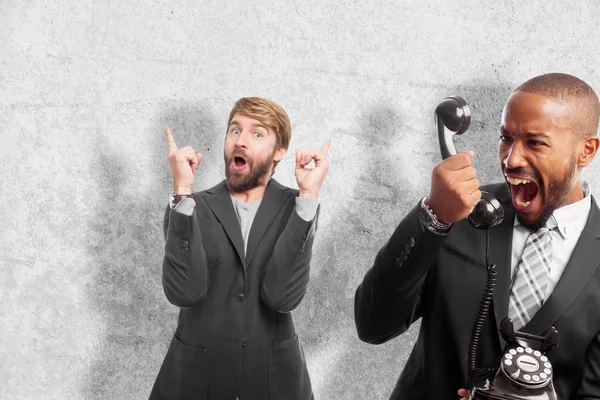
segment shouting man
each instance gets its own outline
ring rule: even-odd
[[[504,209],[504,222],[489,229],[490,262],[496,265],[497,277],[492,309],[483,327],[477,360],[478,367],[497,361],[504,344],[497,329],[504,317],[510,317],[516,330],[540,336],[552,325],[558,330],[561,345],[547,353],[553,368],[553,382],[559,399],[600,399],[600,223],[600,210],[581,171],[593,161],[600,142],[597,133],[600,109],[598,98],[590,86],[572,75],[554,73],[536,77],[519,86],[510,96],[504,108],[499,133],[499,163],[505,182],[481,188],[497,197]],[[400,223],[386,245],[380,251],[355,294],[355,319],[360,339],[374,344],[383,343],[401,334],[420,317],[421,323],[418,339],[390,399],[454,399],[457,393],[467,398],[467,362],[469,342],[486,280],[486,232],[472,227],[465,219],[481,198],[480,188],[472,162],[473,152],[464,152],[445,159],[433,169],[430,192]],[[523,379],[535,382],[547,378],[546,372],[532,373],[523,370]]]

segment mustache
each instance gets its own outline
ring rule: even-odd
[[[514,175],[518,175],[523,178],[536,181],[540,181],[539,177],[533,172],[528,171],[521,167],[512,168],[508,167],[505,167],[503,171],[505,175],[512,174]]]
[[[235,149],[230,155],[226,156],[227,161],[229,162],[234,158],[240,156],[238,157],[243,157],[246,161],[247,163],[251,163],[253,160],[248,156],[244,150],[240,149]]]
[[[238,156],[244,156],[242,157],[246,158],[245,151],[241,149],[237,149],[233,151],[230,156],[232,158]]]

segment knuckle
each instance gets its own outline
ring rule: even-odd
[[[468,206],[469,205],[471,204],[471,195],[465,192],[464,192],[460,194],[460,198],[462,203]]]

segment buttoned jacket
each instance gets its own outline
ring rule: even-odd
[[[225,181],[206,191],[195,193],[196,206],[190,217],[168,208],[165,214],[164,229],[166,241],[162,273],[163,288],[167,299],[180,309],[177,327],[150,396],[151,399],[232,399],[254,400],[277,399],[307,400],[312,398],[312,391],[302,348],[294,328],[291,312],[299,305],[306,292],[309,279],[311,256],[317,217],[307,223],[294,210],[298,191],[285,187],[272,178],[252,224],[245,253],[241,231]]]
[[[384,343],[405,332],[415,321],[420,320],[418,339],[389,399],[427,400],[434,399],[457,399],[457,389],[468,387],[467,362],[469,341],[486,281],[486,231],[473,228],[466,220],[454,224],[448,236],[436,235],[423,228],[417,204],[400,223],[389,240],[380,250],[371,269],[367,272],[355,295],[355,320],[360,339],[375,344]],[[549,297],[531,320],[521,331],[539,335],[553,325],[559,332],[559,346],[547,354],[554,368],[554,386],[560,399],[600,399],[600,211],[593,197],[591,210],[585,227],[558,283]],[[500,356],[505,343],[499,334],[499,324],[508,314],[512,236],[515,212],[505,183],[482,188],[498,197],[505,211],[503,223],[489,230],[490,262],[496,265],[497,275],[492,307],[483,329],[477,362],[477,367],[493,362]]]

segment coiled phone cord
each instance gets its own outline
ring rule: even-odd
[[[479,344],[481,333],[493,299],[493,294],[495,286],[496,274],[495,265],[489,263],[489,229],[486,229],[486,264],[487,276],[486,285],[480,303],[479,311],[475,320],[469,345],[468,358],[468,369],[469,379],[471,382],[476,365],[476,361],[477,349]]]

